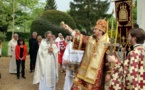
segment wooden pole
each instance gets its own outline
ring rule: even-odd
[[[13,17],[12,25],[13,29],[12,30],[12,39],[14,34],[15,28],[15,0],[13,0],[13,15],[12,19]]]

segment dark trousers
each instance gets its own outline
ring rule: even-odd
[[[33,62],[33,54],[30,54],[30,70],[32,71],[34,67]]]
[[[35,69],[36,61],[37,54],[35,55],[33,55],[33,69]]]
[[[16,60],[17,68],[17,77],[20,77],[20,66],[21,64],[21,69],[22,77],[26,76],[25,75],[25,60]]]

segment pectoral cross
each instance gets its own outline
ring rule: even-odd
[[[107,54],[112,55],[114,54],[114,47],[115,47],[119,46],[118,42],[117,44],[114,44],[114,38],[111,38],[110,41],[110,43],[104,43],[106,44],[104,45],[109,47],[109,53]]]

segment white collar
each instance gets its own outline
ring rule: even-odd
[[[141,44],[136,44],[132,47],[136,48],[135,47],[143,45]]]

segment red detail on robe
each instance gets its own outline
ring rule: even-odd
[[[64,40],[60,40],[62,41],[56,42],[56,44],[58,47],[59,48],[58,61],[59,64],[62,64],[62,58],[67,44],[66,43]],[[62,50],[62,48],[63,48],[63,49]]]
[[[123,62],[125,63],[122,63],[118,61],[116,64],[112,74],[111,81],[112,81],[110,86],[109,90],[145,90],[145,47],[141,46],[140,46],[136,48],[129,53],[125,61]]]

